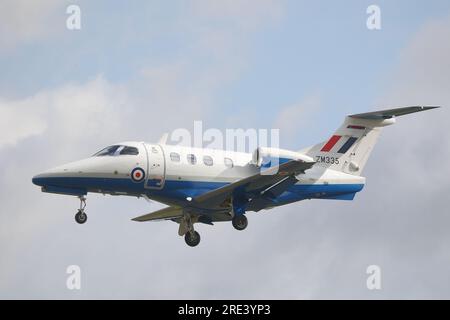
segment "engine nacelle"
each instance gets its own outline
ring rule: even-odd
[[[303,154],[296,152],[288,150],[273,148],[259,147],[253,152],[252,163],[259,167],[271,167],[276,166],[291,160],[299,160],[305,162],[314,162],[313,158]]]

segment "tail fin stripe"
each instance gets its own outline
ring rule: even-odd
[[[354,137],[350,137],[338,151],[338,153],[345,154],[357,140],[359,138]]]
[[[340,140],[341,136],[337,135],[333,135],[329,140],[323,147],[320,151],[323,152],[328,152],[334,147],[336,143]]]

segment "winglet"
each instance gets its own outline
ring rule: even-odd
[[[441,108],[438,106],[412,106],[408,107],[397,108],[384,110],[372,112],[358,114],[350,115],[350,117],[355,118],[362,119],[375,120],[390,119],[394,117],[400,116],[412,113],[424,111],[437,108]]]

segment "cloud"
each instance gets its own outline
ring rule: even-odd
[[[223,85],[225,80],[232,81],[245,69],[249,60],[248,56],[254,35],[262,32],[267,28],[276,24],[284,16],[285,1],[262,0],[212,1],[195,0],[190,2],[186,9],[187,14],[183,15],[178,23],[180,29],[191,35],[189,47],[195,59],[200,59],[202,65],[206,65],[209,72],[204,74],[204,80],[216,84]],[[216,74],[221,75],[222,82],[218,83]]]
[[[38,135],[45,135],[58,142],[69,141],[76,143],[93,136],[99,139],[105,139],[118,130],[122,125],[121,120],[126,114],[126,95],[119,87],[110,84],[100,75],[84,84],[68,84],[49,90],[42,91],[33,96],[15,100],[1,100],[0,105],[2,136],[0,140],[0,148],[16,145],[25,139]]]
[[[29,1],[25,0],[4,0],[0,2],[0,21],[3,21],[0,25],[0,51],[11,49],[20,44],[41,40],[49,36],[65,29],[65,21],[61,18],[60,31],[54,26],[58,19],[58,11],[63,16],[65,12],[64,5],[64,1],[54,0]]]
[[[448,86],[450,79],[450,75],[446,72],[450,70],[450,60],[447,55],[450,51],[450,44],[447,40],[450,32],[450,18],[446,18],[439,20],[430,22],[422,27],[412,39],[407,47],[402,50],[399,57],[400,63],[393,73],[392,78],[388,80],[389,85],[396,87],[387,92],[380,102],[396,104],[447,105],[449,101]]]
[[[417,181],[420,187],[441,189],[447,182],[446,178],[450,173],[450,168],[446,166],[425,165],[431,158],[444,159],[450,156],[450,136],[447,129],[448,125],[448,109],[450,105],[450,93],[448,89],[450,85],[450,45],[447,40],[450,35],[450,17],[426,24],[415,36],[401,54],[401,62],[393,73],[392,78],[388,80],[389,89],[384,96],[380,98],[378,103],[385,106],[408,105],[428,105],[443,106],[439,109],[399,119],[399,124],[393,131],[390,144],[391,148],[386,151],[390,154],[400,151],[409,157],[408,162],[399,157],[392,157],[396,169],[406,176],[413,172],[419,172],[425,177],[432,179],[436,183],[426,183],[421,179]]]
[[[280,108],[277,117],[273,123],[273,128],[279,128],[283,137],[284,142],[288,141],[294,143],[294,142],[298,143],[298,133],[306,127],[313,116],[320,112],[320,101],[318,97],[312,95],[299,102],[285,107]]]
[[[251,31],[257,29],[274,21],[281,19],[284,14],[285,6],[284,1],[268,0],[244,0],[228,1],[224,0],[216,1],[210,1],[194,0],[190,8],[192,13],[199,18],[210,20],[209,22],[222,23],[223,25],[235,27],[243,31]]]
[[[0,126],[2,129],[2,134],[0,138],[0,148],[6,145],[15,145],[23,139],[36,135],[41,134],[46,130],[46,121],[36,112],[28,107],[33,103],[32,99],[27,101],[16,101],[10,102],[0,101]]]

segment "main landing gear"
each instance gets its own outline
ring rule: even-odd
[[[235,229],[239,231],[246,229],[248,225],[248,221],[246,216],[245,215],[246,204],[248,203],[248,199],[247,199],[232,197],[231,199],[231,203],[230,207],[231,207],[232,224]]]
[[[199,233],[194,230],[194,223],[202,222],[198,215],[192,215],[186,212],[181,218],[179,222],[179,228],[178,233],[180,236],[184,236],[185,241],[188,246],[193,247],[197,246],[200,242],[201,238]],[[248,218],[242,213],[233,215],[235,216],[232,219],[232,224],[234,228],[240,231],[246,229],[248,225]]]
[[[248,220],[246,216],[242,214],[240,215],[235,215],[232,220],[232,224],[235,229],[241,231],[245,229],[248,225]]]
[[[185,213],[183,217],[181,219],[178,234],[181,236],[185,235],[184,236],[185,241],[188,246],[193,247],[197,246],[200,242],[200,234],[196,231],[194,229],[194,223],[198,221],[198,217],[192,217],[189,213]]]
[[[187,245],[193,247],[197,246],[200,242],[200,234],[196,231],[192,230],[194,231],[187,232],[185,235],[185,241]]]
[[[83,195],[79,197],[80,201],[80,208],[77,212],[75,216],[75,221],[79,224],[84,224],[87,220],[87,215],[85,212],[86,203],[86,199]]]

